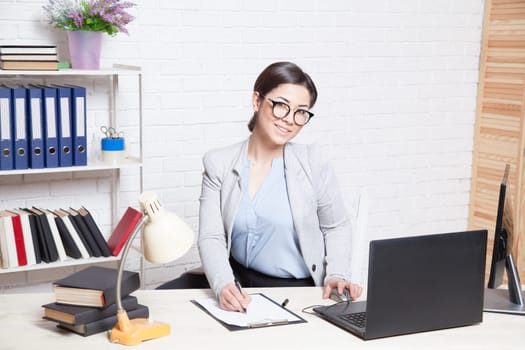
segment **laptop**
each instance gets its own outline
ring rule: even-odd
[[[342,302],[326,306],[320,306],[313,309],[318,316],[366,340],[371,339],[476,324],[482,322],[484,299],[484,281],[487,238],[487,230],[459,232],[377,240],[370,241],[367,296],[366,301]]]

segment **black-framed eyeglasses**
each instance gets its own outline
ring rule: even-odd
[[[287,117],[291,111],[291,107],[286,103],[281,101],[277,101],[264,96],[262,96],[272,104],[272,110],[273,114],[276,118],[283,119]],[[293,115],[293,119],[296,124],[300,126],[303,126],[308,123],[310,119],[314,116],[314,113],[302,108],[299,108],[294,111]]]

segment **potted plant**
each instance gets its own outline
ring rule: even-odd
[[[106,33],[113,36],[120,32],[129,34],[126,26],[135,18],[126,11],[128,9],[137,5],[129,1],[113,0],[49,0],[48,5],[42,6],[49,20],[53,26],[67,31],[70,56],[71,60],[72,68],[79,69],[98,69],[100,65],[100,53],[102,34]]]

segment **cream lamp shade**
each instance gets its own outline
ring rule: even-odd
[[[139,199],[142,211],[150,218],[144,227],[142,236],[143,242],[144,257],[150,262],[160,264],[170,262],[179,258],[187,252],[192,246],[194,242],[194,232],[185,222],[176,215],[164,209],[160,203],[156,194],[152,192],[143,192]]]

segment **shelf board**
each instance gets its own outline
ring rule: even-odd
[[[86,259],[76,259],[70,258],[67,260],[48,263],[43,262],[38,264],[29,265],[16,267],[14,268],[0,269],[0,274],[13,273],[32,271],[46,269],[74,266],[90,264],[102,263],[116,261],[120,260],[120,256],[112,256],[110,257],[93,257]]]
[[[88,163],[90,164],[86,166],[66,167],[47,168],[33,169],[29,168],[27,169],[5,170],[0,170],[0,176],[13,175],[20,175],[43,174],[50,173],[73,172],[80,172],[102,170],[122,169],[127,168],[138,168],[142,167],[142,163],[137,157],[131,157],[117,163],[107,163],[100,161],[93,161]]]
[[[112,68],[103,68],[96,70],[63,69],[63,70],[52,71],[48,70],[0,70],[0,76],[17,76],[21,75],[42,76],[109,76],[114,75],[137,74],[141,74],[141,68],[137,66],[115,64]]]

